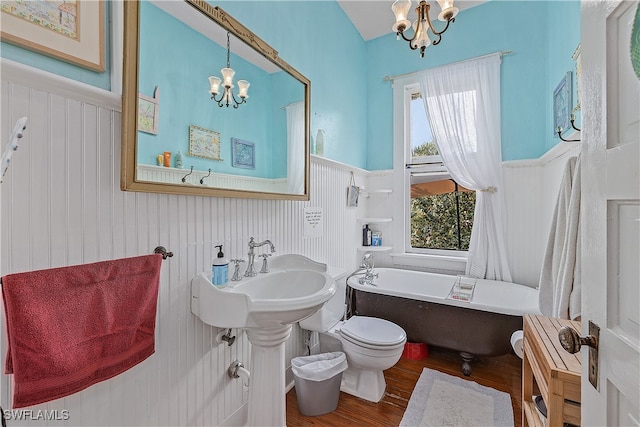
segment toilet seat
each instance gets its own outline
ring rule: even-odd
[[[406,333],[401,327],[387,320],[377,318],[362,316],[353,316],[342,324],[338,332],[342,338],[354,344],[367,348],[374,349],[378,348],[383,349],[388,349],[404,345],[406,341]]]

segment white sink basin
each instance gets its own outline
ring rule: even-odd
[[[336,292],[336,286],[334,280],[326,274],[326,265],[315,262],[301,255],[281,255],[269,260],[270,272],[262,274],[236,282],[230,281],[225,288],[218,288],[212,284],[210,274],[201,273],[192,280],[192,290],[191,311],[205,323],[222,328],[272,328],[295,323],[317,312]]]

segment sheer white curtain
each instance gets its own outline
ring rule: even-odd
[[[288,192],[295,194],[302,194],[304,190],[305,179],[304,175],[305,157],[305,138],[304,133],[305,129],[304,110],[304,102],[297,102],[286,106],[287,128],[287,178]]]
[[[500,103],[500,53],[489,55],[424,71],[420,77],[421,91],[433,135],[444,163],[453,179],[463,186],[476,191],[476,205],[466,270],[466,274],[476,277],[510,281],[511,276],[508,264],[505,230],[506,223],[501,158]]]

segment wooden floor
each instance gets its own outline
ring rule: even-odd
[[[472,362],[472,375],[465,378],[460,369],[461,360],[457,352],[431,347],[428,358],[421,360],[411,360],[403,358],[392,368],[384,372],[387,386],[383,399],[377,404],[341,392],[338,407],[334,412],[322,416],[308,417],[301,415],[298,410],[297,399],[294,388],[286,395],[287,415],[287,426],[291,427],[304,426],[398,426],[401,420],[415,385],[424,367],[474,381],[482,385],[487,386],[509,393],[512,401],[515,427],[521,427],[521,360],[514,354],[495,357],[482,357]]]

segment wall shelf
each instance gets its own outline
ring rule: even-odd
[[[364,190],[359,193],[364,197],[368,198],[373,197],[379,197],[388,196],[392,193],[392,189],[382,189],[378,190],[370,191]]]
[[[390,222],[394,219],[390,218],[360,218],[356,220],[358,221],[358,223],[362,224],[366,224],[385,223]]]
[[[359,245],[358,250],[362,251],[379,252],[388,251],[392,249],[392,247],[388,246],[360,246]]]

